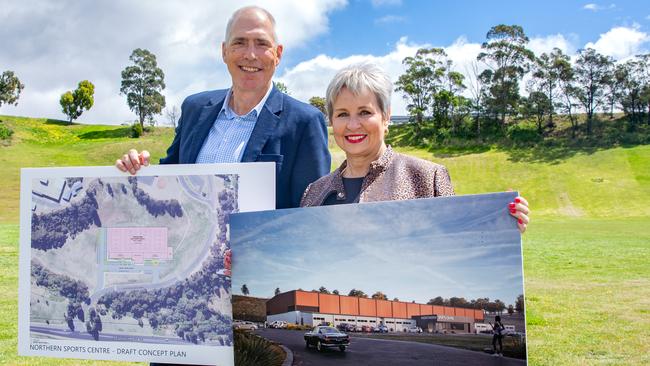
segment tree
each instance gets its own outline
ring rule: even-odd
[[[321,286],[318,291],[319,293],[326,294],[330,294],[330,292],[323,286]]]
[[[78,87],[73,91],[67,91],[61,95],[60,102],[63,112],[68,118],[69,123],[81,116],[84,110],[88,110],[94,105],[94,86],[89,80],[84,80],[78,83]]]
[[[275,82],[274,83],[276,88],[280,91],[288,95],[290,95],[290,93],[285,83],[277,81]]]
[[[477,56],[477,60],[485,63],[488,68],[481,73],[481,79],[489,88],[486,103],[493,115],[499,119],[501,128],[505,127],[506,116],[512,114],[516,110],[519,99],[519,81],[529,69],[531,63],[534,59],[534,53],[525,47],[529,40],[521,26],[500,24],[491,28],[486,36],[487,40],[482,45],[483,51]]]
[[[21,91],[24,89],[25,85],[20,82],[19,78],[15,75],[13,71],[8,70],[3,72],[0,76],[0,107],[3,103],[6,104],[12,104],[17,105],[17,101],[19,97]]]
[[[543,93],[548,101],[549,111],[549,121],[547,125],[552,130],[555,126],[553,119],[555,102],[560,96],[560,80],[561,76],[567,69],[571,67],[569,57],[562,52],[559,48],[555,48],[549,53],[543,53],[539,58],[535,59],[534,68],[531,81],[529,85],[529,92],[539,92]],[[538,129],[541,134],[540,124],[538,121]],[[542,100],[538,96],[537,100]]]
[[[420,128],[437,92],[441,85],[441,79],[444,74],[445,66],[443,59],[446,55],[443,49],[439,48],[423,49],[417,50],[415,57],[406,57],[402,62],[407,68],[404,74],[400,75],[396,83],[396,91],[402,92],[404,98],[407,102],[407,109],[410,115],[416,118],[417,128]]]
[[[314,96],[309,99],[309,104],[315,107],[321,111],[325,116],[327,116],[326,107],[326,102],[325,98],[317,96]]]
[[[519,295],[516,300],[515,305],[515,310],[519,313],[523,313],[525,309],[524,295]]]
[[[560,88],[560,101],[558,104],[562,112],[568,116],[571,124],[572,139],[576,137],[578,124],[577,117],[573,112],[578,108],[577,95],[578,93],[575,84],[575,76],[573,68],[569,63],[568,66],[561,71],[558,79]]]
[[[275,296],[279,295],[281,292],[279,288],[280,287],[277,287],[274,292]]]
[[[576,92],[576,96],[583,107],[587,115],[587,134],[591,134],[594,114],[597,109],[606,101],[606,97],[605,93],[608,79],[610,74],[612,73],[613,61],[611,57],[604,56],[593,49],[588,48],[579,51],[574,68],[575,72]]]
[[[528,98],[522,98],[522,110],[526,116],[535,115],[537,122],[537,129],[539,134],[542,135],[543,133],[543,121],[545,116],[552,114],[553,108],[551,102],[545,93],[538,91],[534,91],[529,94]]]
[[[175,104],[171,109],[166,107],[165,111],[165,115],[169,121],[170,125],[172,125],[175,130],[176,126],[176,121],[177,123],[179,116],[180,118],[180,112],[178,108],[177,108]]]
[[[509,306],[508,304],[507,311],[509,315],[510,313],[510,315],[514,313],[514,308],[512,304],[510,304]]]
[[[165,106],[165,97],[160,93],[165,87],[163,71],[157,65],[156,56],[147,50],[138,48],[133,51],[129,59],[135,64],[127,67],[121,72],[122,78],[120,92],[126,95],[129,108],[138,115],[140,125],[144,128],[144,122],[147,118],[160,113]]]
[[[368,297],[364,292],[360,290],[353,289],[349,292],[348,296],[352,296],[357,297],[366,298]]]
[[[339,291],[336,289],[332,291],[332,294],[337,295],[339,295]]]
[[[380,291],[376,291],[371,297],[372,299],[387,300],[389,300],[388,299],[387,295],[386,295]]]
[[[469,90],[472,97],[470,103],[473,112],[477,138],[480,138],[481,134],[481,116],[483,103],[483,99],[486,94],[486,86],[483,79],[480,76],[478,61],[473,61],[470,65],[470,67],[465,67],[466,74],[470,76],[468,79],[469,85]]]
[[[241,288],[241,291],[243,295],[248,296],[249,294],[250,293],[248,288],[246,284],[243,284]]]
[[[437,296],[436,298],[431,299],[426,303],[429,305],[444,305],[445,301],[444,300],[441,296]]]
[[[622,81],[619,102],[629,121],[631,127],[637,123],[641,122],[642,115],[646,105],[648,106],[648,122],[650,125],[650,54],[641,55],[629,60],[624,64],[617,68],[617,77]]]

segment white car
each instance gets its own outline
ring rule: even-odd
[[[287,322],[285,321],[273,321],[273,322],[269,324],[269,328],[271,328],[282,329],[287,327]]]
[[[412,326],[413,327],[406,328],[405,331],[409,333],[422,333],[422,329],[420,327]]]

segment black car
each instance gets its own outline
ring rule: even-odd
[[[324,348],[331,347],[338,347],[343,353],[350,344],[349,336],[333,327],[327,326],[316,326],[312,331],[305,333],[304,337],[307,349],[314,344],[318,351],[323,351]]]

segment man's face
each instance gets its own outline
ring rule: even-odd
[[[282,54],[282,45],[276,45],[273,36],[273,30],[271,22],[259,12],[251,11],[240,15],[232,24],[230,38],[222,42],[222,55],[231,76],[234,90],[241,92],[265,92],[269,86],[275,70],[280,61]]]

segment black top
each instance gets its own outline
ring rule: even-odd
[[[354,178],[348,178],[342,177],[343,184],[345,189],[345,199],[337,199],[337,192],[333,192],[324,200],[323,205],[333,205],[354,203],[358,203],[362,185],[364,177]]]

